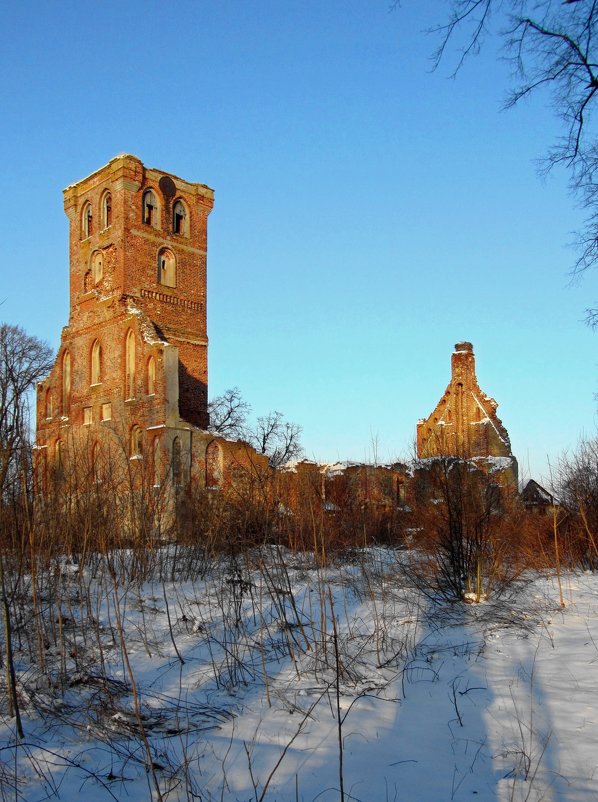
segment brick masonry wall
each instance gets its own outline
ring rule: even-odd
[[[471,343],[457,343],[451,361],[452,369],[451,380],[439,402],[429,417],[420,421],[417,428],[417,450],[419,458],[441,455],[467,458],[478,457],[512,457],[508,433],[496,413],[497,403],[479,388],[475,371],[475,359]]]
[[[83,427],[95,437],[102,437],[102,430],[118,428],[125,440],[134,424],[152,432],[167,424],[185,430],[190,425],[207,427],[207,352],[206,275],[207,219],[213,204],[213,191],[201,184],[193,184],[169,174],[146,168],[135,156],[118,156],[102,168],[64,191],[64,206],[70,222],[70,311],[68,324],[63,330],[59,353],[49,377],[38,386],[37,445],[53,453],[56,441],[76,441],[72,428]],[[160,282],[159,254],[165,248],[173,253],[177,264],[175,287]],[[159,205],[153,226],[143,221],[143,197],[148,188],[152,190]],[[134,390],[127,387],[126,344],[129,329],[134,333]],[[63,404],[64,354],[69,352],[71,380],[68,408]],[[92,350],[95,341],[101,344],[100,381],[91,381]],[[176,232],[173,219],[173,204],[180,199],[187,215],[181,233]],[[176,354],[174,374],[166,370],[166,351]],[[151,357],[155,365],[154,387],[148,387],[148,364]],[[110,423],[101,419],[106,404],[111,404]],[[110,219],[105,213],[105,194],[110,194]],[[88,232],[84,215],[88,207],[92,210]],[[165,452],[170,448],[169,437],[163,437]]]

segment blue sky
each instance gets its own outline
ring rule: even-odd
[[[238,385],[258,415],[274,408],[303,426],[306,455],[321,460],[372,458],[385,461],[411,454],[417,419],[429,415],[448,382],[453,344],[462,338],[474,342],[480,387],[496,399],[524,475],[546,476],[548,462],[596,430],[597,338],[582,322],[585,308],[598,300],[595,273],[569,287],[573,233],[583,218],[569,195],[563,172],[539,179],[536,163],[560,132],[546,98],[540,97],[509,112],[501,111],[510,73],[492,45],[452,80],[447,66],[432,74],[429,59],[435,41],[422,32],[444,13],[443,0],[407,1],[391,12],[389,0],[244,0],[48,2],[25,0],[5,8],[0,56],[2,176],[0,203],[5,255],[0,316],[57,345],[68,316],[68,239],[61,191],[121,152],[134,153],[147,164],[214,187],[217,196],[209,230],[210,394]]]

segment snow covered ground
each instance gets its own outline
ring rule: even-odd
[[[201,800],[205,802],[329,802],[333,800],[446,802],[476,799],[480,802],[590,800],[598,799],[598,575],[565,575],[566,608],[561,610],[554,577],[533,575],[503,598],[478,605],[435,601],[411,583],[406,553],[374,549],[355,554],[337,565],[318,568],[309,557],[271,550],[179,568],[172,551],[163,551],[152,579],[137,585],[106,560],[82,571],[68,564],[48,575],[37,603],[44,620],[45,667],[34,658],[37,635],[34,615],[16,622],[16,661],[25,738],[19,744],[4,700],[0,722],[0,798],[36,802],[50,798],[66,800]]]

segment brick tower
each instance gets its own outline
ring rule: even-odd
[[[207,428],[207,352],[206,281],[207,219],[213,205],[213,190],[202,184],[190,183],[175,176],[145,166],[133,155],[119,155],[99,170],[64,190],[64,207],[70,222],[70,321],[63,330],[57,359],[49,377],[38,386],[37,413],[37,447],[55,456],[67,437],[86,430],[101,438],[101,427],[115,429],[117,421],[134,456],[152,432],[153,449],[169,448],[177,433]]]

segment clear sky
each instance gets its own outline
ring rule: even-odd
[[[584,309],[598,300],[596,274],[571,287],[567,276],[575,255],[569,244],[583,217],[568,194],[564,173],[538,178],[535,159],[543,155],[560,131],[545,97],[502,112],[509,71],[491,46],[451,81],[447,69],[429,72],[433,40],[423,33],[447,9],[443,0],[406,0],[392,12],[389,0],[101,0],[21,1],[3,9],[3,44],[0,50],[2,179],[0,206],[4,247],[0,316],[57,346],[68,317],[68,239],[61,191],[122,152],[135,153],[144,163],[214,187],[217,196],[209,230],[210,395],[237,384],[257,414],[276,409],[303,426],[306,455],[324,461],[373,458],[386,461],[411,454],[417,419],[429,415],[449,380],[452,347],[459,339],[474,342],[480,387],[496,399],[524,475],[547,476],[547,461],[596,431],[597,337],[583,324]]]

